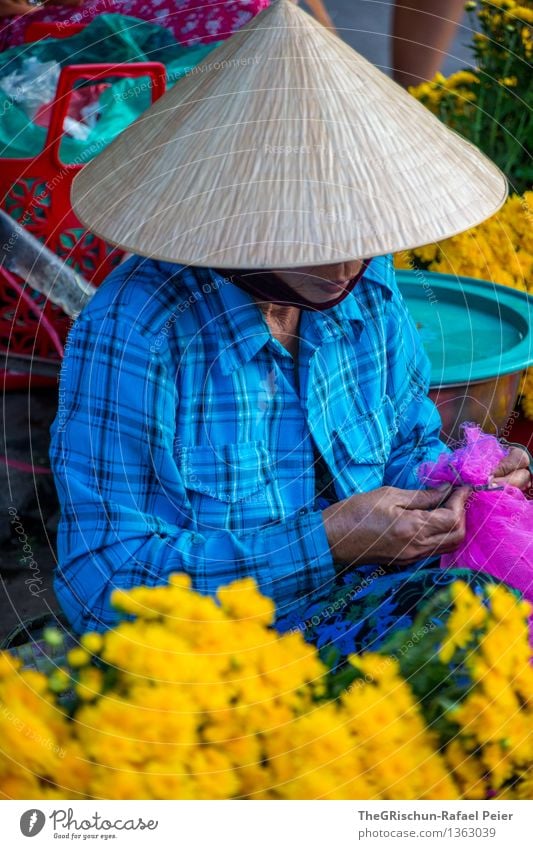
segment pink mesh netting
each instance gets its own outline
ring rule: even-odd
[[[456,551],[442,556],[441,567],[464,567],[485,572],[521,591],[529,601],[533,601],[533,503],[516,487],[504,484],[503,488],[473,491],[466,506],[466,533],[464,541]],[[485,433],[476,425],[464,424],[464,445],[451,453],[442,453],[435,463],[425,463],[420,466],[418,472],[421,481],[430,486],[438,486],[447,481],[456,484],[483,485],[491,483],[492,473],[510,450],[499,443],[496,437]]]

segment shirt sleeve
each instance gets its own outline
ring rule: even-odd
[[[440,439],[442,423],[437,407],[428,395],[430,382],[431,366],[418,331],[401,294],[396,286],[390,302],[388,341],[389,365],[388,393],[395,403],[398,429],[394,437],[384,476],[384,484],[407,489],[423,489],[417,474],[420,463],[436,460],[440,453],[452,450]]]
[[[224,529],[202,531],[193,516],[173,453],[176,413],[179,408],[174,376],[159,349],[129,322],[110,314],[80,317],[69,334],[61,371],[58,412],[51,427],[50,458],[61,509],[57,540],[58,560],[54,589],[74,631],[101,630],[116,624],[117,616],[110,603],[112,589],[164,584],[172,572],[187,572],[198,592],[213,594],[218,587],[242,576],[254,576],[262,593],[272,596],[280,613],[333,578],[335,571],[320,511],[304,509],[284,522],[268,524],[250,534],[236,535]]]

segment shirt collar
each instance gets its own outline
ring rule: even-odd
[[[216,325],[216,331],[219,349],[219,364],[223,373],[228,374],[250,361],[260,349],[273,338],[263,314],[251,295],[228,281],[219,273],[209,269],[212,286],[218,297],[214,300],[211,293],[205,297]],[[354,289],[341,303],[323,312],[304,311],[302,316],[303,328],[314,336],[318,344],[322,344],[345,333],[346,322],[358,322],[361,330],[366,322],[356,295],[358,288],[368,282],[379,284],[385,291],[385,297],[390,298],[394,290],[393,254],[373,258]]]
[[[260,309],[250,295],[213,270],[209,269],[213,289],[217,291],[215,300],[210,293],[205,297],[215,321],[219,352],[219,363],[223,374],[229,374],[250,361],[261,348],[271,340],[272,334]]]

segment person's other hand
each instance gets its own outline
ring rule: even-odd
[[[494,472],[490,482],[495,485],[501,485],[506,484],[514,486],[523,491],[527,490],[531,484],[531,475],[529,470],[530,458],[526,450],[515,446],[511,446],[509,454],[504,458]]]
[[[83,4],[86,0],[45,0],[40,4],[31,4],[23,0],[0,0],[0,18],[25,15],[36,11],[44,5],[56,5],[79,6]]]
[[[414,491],[385,486],[367,493],[357,494],[327,508],[322,514],[326,532],[334,560],[341,565],[354,565],[368,563],[410,564],[430,555],[436,555],[455,551],[465,538],[465,504],[472,491],[470,487],[458,487],[453,490],[450,484],[434,489]],[[441,503],[447,491],[451,493],[444,504]]]
[[[7,17],[17,16],[30,13],[36,11],[40,6],[31,5],[23,0],[0,0],[0,18]]]

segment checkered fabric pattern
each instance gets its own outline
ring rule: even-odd
[[[351,294],[333,309],[301,312],[297,383],[293,357],[272,335],[258,305],[250,295],[216,272],[132,256],[106,279],[71,328],[61,370],[58,413],[52,425],[50,457],[61,505],[56,592],[74,630],[103,629],[117,621],[109,599],[113,588],[162,584],[171,572],[188,572],[199,592],[214,593],[219,586],[242,576],[254,576],[262,592],[272,596],[281,615],[333,580],[335,571],[321,515],[325,500],[316,491],[314,455],[318,450],[331,474],[338,500],[386,484],[407,488],[419,487],[415,471],[420,462],[434,459],[446,448],[439,438],[441,420],[428,395],[430,364],[396,284],[392,254],[374,258]]]

